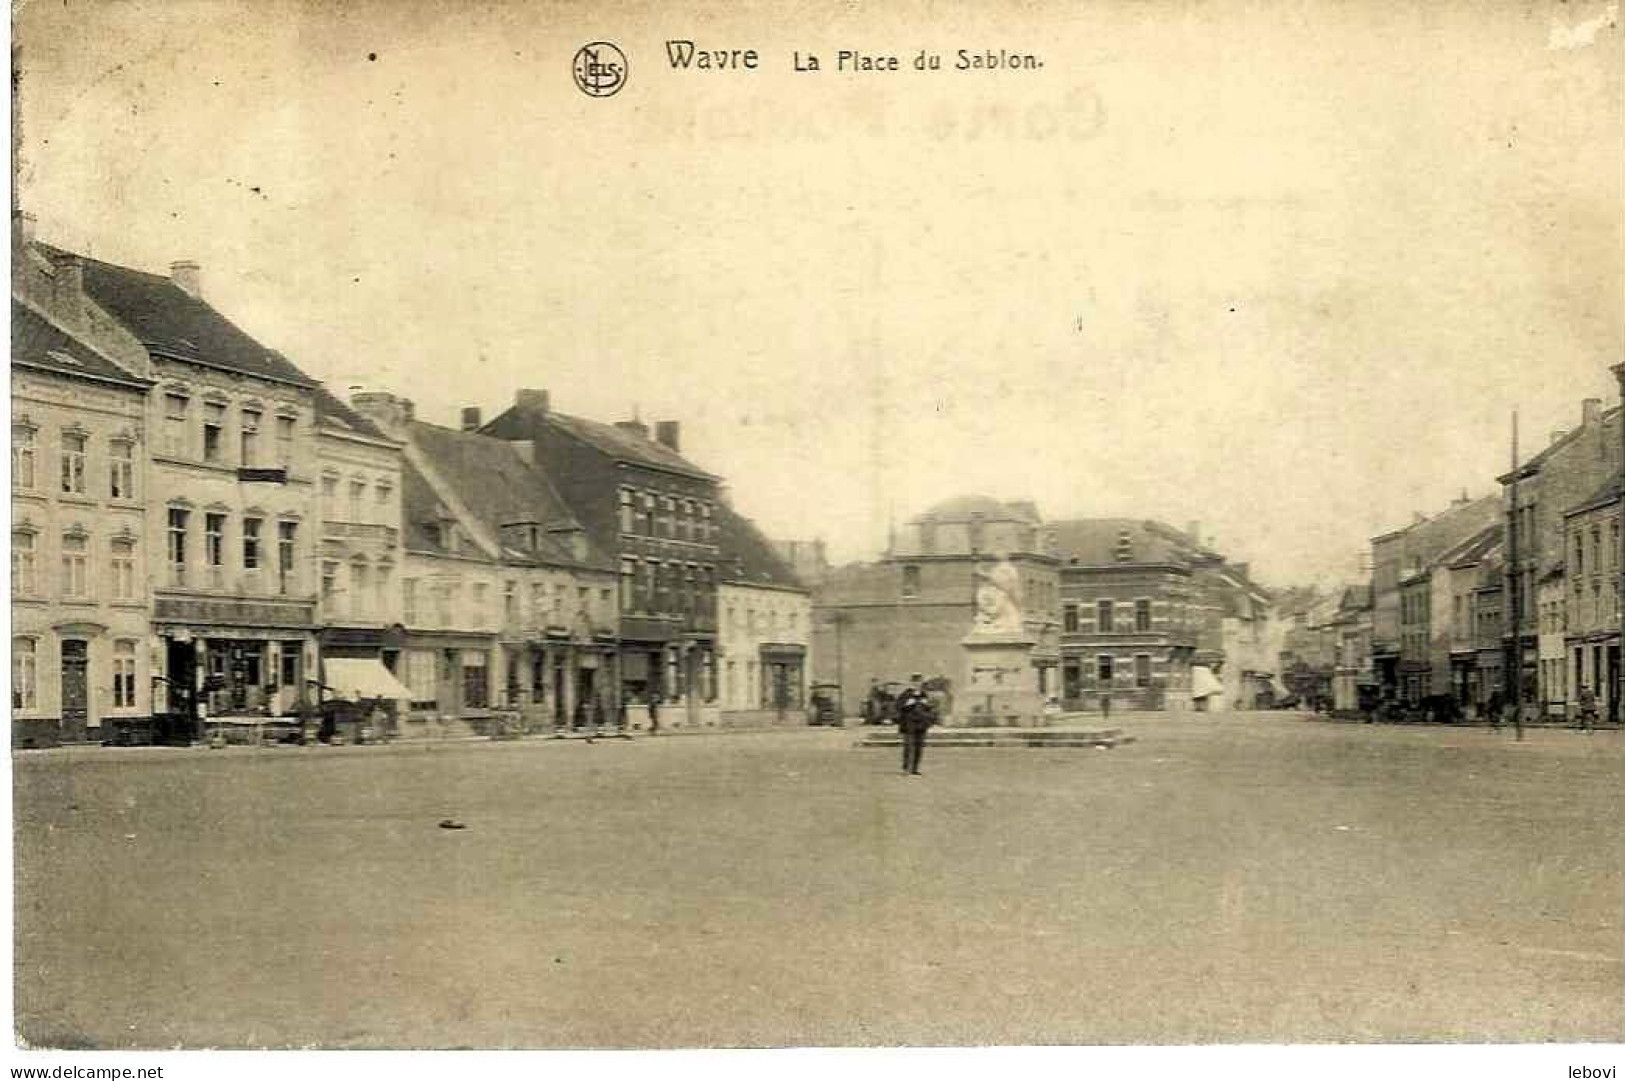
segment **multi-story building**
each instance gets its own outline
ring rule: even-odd
[[[1542,714],[1553,721],[1566,719],[1569,712],[1569,670],[1567,578],[1564,565],[1559,565],[1546,570],[1537,584],[1537,603],[1540,614],[1540,629],[1538,641],[1540,676],[1539,682],[1543,705]]]
[[[1053,522],[1054,550],[1060,559],[1060,695],[1064,710],[1093,710],[1109,697],[1113,709],[1179,709],[1189,706],[1199,690],[1221,707],[1225,700],[1213,668],[1216,641],[1208,647],[1207,666],[1196,663],[1202,633],[1209,620],[1194,563],[1206,561],[1206,554],[1185,536],[1158,523],[1132,519],[1092,519]],[[1214,632],[1217,640],[1222,610],[1215,608]]]
[[[722,680],[719,690],[720,721],[724,724],[804,723],[810,665],[809,651],[812,617],[811,595],[752,522],[723,501],[716,510],[719,527],[719,656]]]
[[[1547,446],[1516,469],[1501,476],[1503,518],[1517,529],[1506,539],[1508,636],[1515,634],[1510,624],[1514,607],[1518,618],[1516,650],[1520,660],[1522,700],[1551,699],[1551,691],[1540,688],[1540,632],[1537,582],[1546,572],[1565,561],[1565,512],[1589,499],[1614,473],[1620,460],[1620,411],[1617,407],[1604,411],[1600,399],[1584,399],[1579,429],[1553,432]],[[1577,583],[1569,577],[1571,603]],[[1589,591],[1589,573],[1583,589]]]
[[[480,429],[483,434],[530,446],[531,457],[555,482],[566,506],[584,528],[594,548],[615,559],[621,581],[618,675],[621,695],[636,716],[653,698],[659,701],[661,725],[715,723],[717,695],[716,648],[718,577],[718,479],[682,456],[678,421],[661,421],[653,430],[639,420],[605,424],[553,411],[546,390],[519,390],[514,405]]]
[[[1432,694],[1447,695],[1463,710],[1475,702],[1474,677],[1478,656],[1478,628],[1474,613],[1474,593],[1481,586],[1486,560],[1498,559],[1505,532],[1504,525],[1497,520],[1447,551],[1435,561],[1432,572],[1432,610],[1443,615],[1431,634],[1429,665]]]
[[[1471,594],[1471,603],[1475,652],[1473,667],[1468,676],[1469,700],[1473,713],[1483,716],[1495,699],[1504,697],[1507,691],[1505,674],[1506,644],[1503,638],[1506,628],[1504,597],[1505,591],[1505,562],[1502,545],[1496,545],[1485,552],[1478,566],[1478,581]]]
[[[1417,698],[1432,693],[1431,646],[1416,647],[1414,635],[1423,626],[1414,620],[1423,602],[1412,601],[1410,629],[1413,644],[1407,660],[1402,656],[1406,623],[1402,599],[1408,581],[1412,592],[1424,587],[1417,582],[1443,554],[1497,519],[1500,512],[1500,498],[1491,495],[1473,501],[1464,495],[1435,517],[1417,515],[1409,526],[1372,538],[1372,661],[1382,699],[1391,701],[1407,698],[1413,689]],[[1426,619],[1431,638],[1431,608]]]
[[[403,460],[401,444],[323,388],[314,393],[318,482],[316,510],[320,540],[314,576],[319,583],[317,612],[322,684],[329,694],[355,699],[376,694],[392,702],[400,692],[401,610],[400,572],[405,560],[401,516]]]
[[[1346,587],[1343,591],[1334,621],[1336,649],[1333,677],[1333,709],[1339,713],[1352,714],[1365,711],[1374,704],[1376,681],[1371,659],[1372,612],[1370,586],[1366,582]]]
[[[1568,627],[1565,633],[1568,681],[1576,693],[1588,688],[1595,697],[1599,714],[1614,722],[1619,717],[1620,639],[1620,521],[1621,477],[1616,473],[1565,513],[1564,547],[1566,558],[1562,580],[1566,582]]]
[[[310,571],[315,542],[315,381],[243,331],[202,299],[201,272],[195,263],[176,262],[167,277],[42,248],[47,257],[80,280],[88,298],[141,343],[155,384],[147,399],[151,469],[146,552],[152,575],[154,708],[201,735],[205,722],[261,723],[269,715],[292,708],[316,670],[315,580]]]
[[[385,434],[402,442],[405,458],[402,484],[406,566],[400,582],[403,630],[401,676],[411,693],[402,730],[407,737],[428,731],[431,719],[443,726],[481,727],[498,708],[517,710],[536,728],[618,723],[620,712],[617,639],[618,603],[614,567],[567,508],[547,473],[533,464],[531,445],[482,436],[472,416],[457,430],[418,421],[411,401],[386,393],[372,392],[353,396],[352,405]]]
[[[1249,710],[1267,708],[1276,698],[1276,678],[1283,628],[1276,618],[1272,595],[1248,577],[1249,566],[1245,563],[1225,563],[1203,576],[1211,582],[1220,602],[1222,660],[1218,673],[1228,688],[1223,700],[1237,709]]]
[[[975,625],[977,578],[999,559],[1007,560],[1016,571],[1024,634],[1034,643],[1030,655],[1035,689],[1046,698],[1058,693],[1054,672],[1058,664],[1059,563],[1051,548],[1053,534],[1030,503],[1003,503],[981,495],[950,499],[915,518],[897,531],[879,562],[855,564],[833,570],[814,594],[812,645],[817,682],[839,684],[846,709],[855,711],[874,684],[899,683],[917,673],[929,679],[946,681],[949,689],[968,687],[971,675],[962,642]]]
[[[12,740],[18,747],[113,739],[118,726],[139,724],[151,717],[152,653],[150,643],[146,505],[149,496],[146,356],[139,344],[84,295],[81,263],[63,252],[50,259],[17,234],[13,244],[11,412]]]
[[[1284,626],[1280,664],[1281,679],[1287,691],[1304,705],[1316,708],[1335,704],[1334,685],[1343,633],[1338,620],[1346,590],[1324,593],[1313,587],[1289,591],[1283,599],[1282,611]]]

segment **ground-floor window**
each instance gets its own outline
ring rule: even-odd
[[[1134,659],[1135,679],[1135,685],[1139,688],[1149,688],[1151,684],[1151,656],[1146,654],[1137,654]]]
[[[136,642],[127,640],[121,640],[114,643],[113,672],[113,708],[133,708],[136,704]]]
[[[470,650],[462,653],[462,663],[463,703],[466,708],[483,709],[489,707],[487,657],[485,652]]]
[[[411,692],[411,708],[417,710],[434,709],[438,702],[438,657],[433,650],[408,650],[406,654],[405,682]]]
[[[18,637],[12,639],[12,709],[17,710],[31,710],[37,708],[37,642],[34,638]]]
[[[1097,655],[1097,681],[1104,686],[1108,686],[1114,681],[1114,658],[1110,655]]]
[[[1075,699],[1080,696],[1082,680],[1080,664],[1076,661],[1067,661],[1063,666],[1063,697],[1067,699]]]

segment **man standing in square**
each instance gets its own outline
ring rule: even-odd
[[[896,716],[903,747],[903,772],[912,775],[920,775],[920,763],[929,728],[937,722],[936,709],[922,687],[923,677],[917,673],[911,676],[909,686],[899,694],[896,703]]]

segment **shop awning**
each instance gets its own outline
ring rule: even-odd
[[[323,661],[324,683],[329,693],[334,697],[358,701],[380,698],[387,699],[412,699],[412,692],[405,686],[376,659],[328,658]]]
[[[1198,665],[1191,668],[1191,695],[1193,699],[1203,698],[1222,693],[1224,689],[1222,684],[1208,667]]]

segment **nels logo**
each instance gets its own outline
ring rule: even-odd
[[[628,77],[628,65],[626,57],[614,43],[598,41],[582,46],[575,55],[572,65],[572,73],[577,87],[586,95],[599,98],[615,95],[625,84]]]

